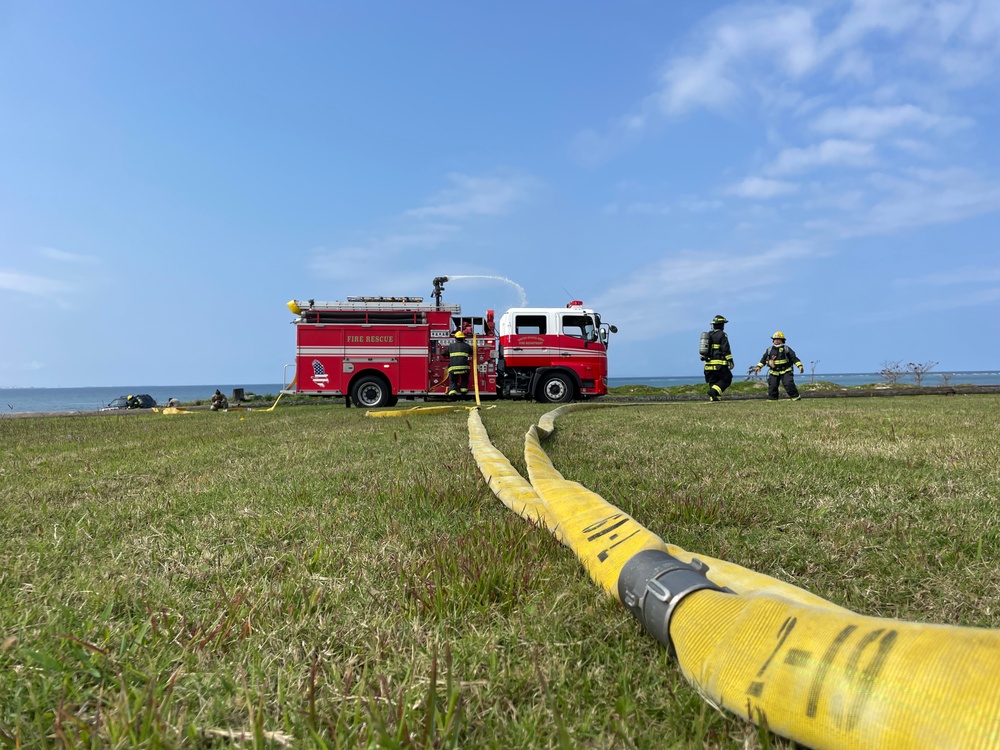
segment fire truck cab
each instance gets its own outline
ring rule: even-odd
[[[481,316],[463,315],[459,306],[440,302],[446,276],[434,279],[434,303],[425,303],[421,297],[348,297],[346,301],[324,302],[296,300],[288,302],[296,329],[295,376],[282,392],[344,397],[349,404],[370,408],[395,405],[399,398],[449,399],[449,349],[456,330],[463,330],[474,349],[474,385],[470,378],[470,389],[487,398],[531,398],[557,404],[607,393],[607,350],[609,333],[618,330],[602,324],[599,315],[576,300],[563,308],[512,308],[496,321],[492,310]]]
[[[500,340],[500,393],[505,398],[535,398],[542,402],[558,403],[607,393],[607,363],[608,327],[602,325],[599,314],[575,300],[563,308],[511,308],[501,316],[498,329]]]

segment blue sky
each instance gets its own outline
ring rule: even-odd
[[[531,305],[558,306],[579,298],[620,328],[610,351],[612,377],[698,374],[697,337],[714,314],[726,315],[738,373],[757,360],[776,328],[818,373],[878,371],[885,362],[939,362],[937,370],[1000,369],[997,335],[1000,300],[1000,4],[994,0],[757,2],[289,2],[37,2],[0,4],[0,386],[278,383],[295,350],[287,299],[332,300],[366,294],[429,296],[437,275],[500,277],[458,279],[447,285],[445,299],[475,313],[519,304],[519,286]]]

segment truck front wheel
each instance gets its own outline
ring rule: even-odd
[[[555,372],[542,377],[538,387],[538,393],[539,401],[550,403],[567,403],[572,400],[574,393],[574,389],[572,383],[566,375],[561,373]]]
[[[375,375],[367,375],[358,379],[352,388],[351,397],[354,404],[359,407],[370,408],[380,408],[388,405],[391,398],[391,392],[385,380]]]

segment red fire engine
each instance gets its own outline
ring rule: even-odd
[[[288,307],[295,316],[296,336],[295,377],[283,392],[344,397],[356,405],[371,408],[394,405],[400,398],[447,399],[449,357],[447,351],[455,331],[462,329],[476,349],[475,371],[480,396],[503,398],[530,398],[557,404],[607,393],[607,350],[610,334],[618,330],[601,322],[599,314],[575,300],[563,308],[511,308],[496,321],[492,309],[483,316],[464,316],[459,306],[440,302],[447,276],[434,278],[433,304],[418,297],[348,297],[346,302],[289,301]]]

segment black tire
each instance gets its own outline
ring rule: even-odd
[[[354,384],[351,390],[351,401],[358,407],[371,409],[384,407],[388,405],[391,398],[391,393],[388,383],[381,377],[374,375],[367,375],[359,378]]]
[[[569,377],[563,373],[555,372],[541,376],[537,391],[539,401],[545,403],[567,403],[573,400],[574,394],[574,387]]]

